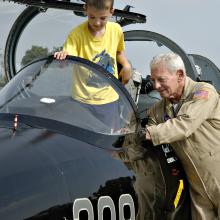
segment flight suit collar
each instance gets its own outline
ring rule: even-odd
[[[172,103],[171,103],[169,99],[168,100],[166,97],[165,102],[167,117],[171,118],[176,117],[177,114],[179,110],[184,102],[192,93],[192,91],[195,85],[195,81],[194,81],[190,78],[187,76],[186,76],[184,88],[183,95],[182,95],[180,100],[179,103],[176,104],[178,105],[175,111]]]
[[[196,82],[192,80],[192,79],[187,76],[186,75],[184,90],[183,95],[181,97],[180,102],[186,100],[191,94],[193,89],[194,89]]]

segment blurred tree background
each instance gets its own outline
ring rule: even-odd
[[[53,48],[49,53],[49,49],[47,48],[46,48],[39,46],[34,45],[30,48],[32,49],[27,50],[21,61],[21,65],[24,66],[29,63],[37,59],[48,56],[48,55],[52,55],[54,52],[62,50],[62,47],[53,47]]]
[[[32,48],[26,51],[25,54],[22,59],[21,64],[23,66],[24,66],[29,63],[38,58],[48,56],[48,48],[44,48],[40,46],[37,46],[33,45]]]
[[[35,60],[41,58],[46,57],[53,54],[57,51],[61,51],[62,50],[62,46],[55,47],[55,45],[50,52],[46,46],[45,48],[41,46],[31,45],[33,46],[29,49],[25,51],[25,55],[22,57],[21,64],[22,67]],[[0,73],[0,89],[5,86],[6,83],[7,85],[7,81],[4,75]],[[2,68],[2,73],[3,73],[3,60],[1,64]]]

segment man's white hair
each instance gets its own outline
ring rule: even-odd
[[[182,70],[185,75],[186,73],[185,66],[183,61],[181,57],[177,54],[173,53],[168,53],[164,54],[160,54],[154,57],[153,58],[150,63],[150,67],[151,71],[158,65],[161,64],[165,65],[167,69],[170,73],[174,73],[178,70]]]

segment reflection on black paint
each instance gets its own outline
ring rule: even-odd
[[[91,202],[93,206],[94,215],[94,219],[98,219],[97,206],[98,201],[99,197],[104,196],[110,196],[114,202],[115,206],[116,213],[117,219],[119,219],[118,206],[118,201],[121,194],[130,194],[134,199],[135,197],[135,192],[133,188],[133,184],[134,180],[130,177],[120,177],[120,178],[112,180],[107,181],[104,185],[104,186],[101,185],[98,190],[88,197]],[[26,220],[62,220],[66,218],[66,220],[73,220],[73,212],[72,214],[73,203],[67,203],[69,204],[60,205],[52,207],[33,216],[23,219]],[[110,210],[108,209],[104,209],[103,215],[103,219],[106,220],[111,220],[110,215]],[[86,210],[80,212],[80,220],[87,220],[88,218],[88,214]],[[130,210],[128,206],[125,206],[124,211],[124,216],[126,217],[131,215]],[[135,205],[137,209],[137,202],[135,201],[134,200],[135,204]]]

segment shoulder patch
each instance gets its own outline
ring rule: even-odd
[[[193,99],[208,99],[209,91],[206,90],[205,89],[196,91],[195,92],[193,96]]]

